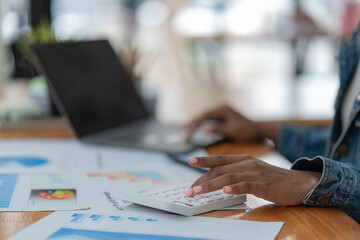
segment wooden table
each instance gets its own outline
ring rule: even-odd
[[[238,210],[218,211],[202,214],[201,216],[225,218],[261,221],[284,221],[285,223],[277,238],[289,240],[292,239],[360,239],[360,225],[338,208],[321,208],[301,206],[293,207],[286,207],[272,204],[270,205],[260,205],[249,211],[243,210]],[[33,223],[52,213],[50,212],[0,212],[0,239],[6,239]],[[209,154],[249,154],[257,157],[274,151],[273,149],[261,143],[249,144],[223,143],[208,148]],[[72,138],[73,136],[69,130],[56,128],[57,129],[49,129],[17,130],[12,129],[8,130],[0,130],[0,138]]]

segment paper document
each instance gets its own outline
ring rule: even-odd
[[[174,215],[157,214],[145,215],[122,214],[112,214],[73,212],[55,212],[23,230],[11,238],[12,240],[23,239],[71,239],[75,240],[94,239],[134,239],[138,240],[143,239],[168,239],[172,240],[193,239],[242,239],[261,240],[274,239],[282,228],[283,222],[261,222],[201,217],[185,217]]]
[[[72,177],[55,173],[47,174],[18,174],[13,173],[9,174],[0,174],[0,211],[40,211],[63,210],[72,210],[89,209],[89,205],[87,203],[82,190],[78,188],[76,183]]]
[[[169,158],[166,154],[136,149],[131,149],[118,147],[91,145],[83,144],[76,140],[57,140],[48,139],[44,140],[34,139],[28,139],[24,140],[0,140],[0,173],[29,174],[35,173],[39,175],[54,172],[63,173],[71,177],[76,177],[76,186],[72,185],[72,190],[76,189],[76,193],[80,192],[85,196],[87,204],[95,211],[141,211],[154,212],[155,210],[148,208],[138,206],[122,201],[119,196],[121,192],[129,193],[158,188],[170,184],[175,184],[193,181],[198,178],[201,174],[190,167],[181,165]],[[15,194],[12,198],[12,202],[23,202],[27,193],[30,190],[20,191],[23,195]],[[80,209],[72,207],[66,210],[73,210]],[[32,211],[34,208],[22,209]],[[44,178],[43,183],[48,182]],[[29,177],[35,175],[26,175]]]
[[[173,163],[173,161],[168,159],[166,162],[159,163],[155,162],[154,163],[148,162],[149,163],[136,164],[136,161],[130,164],[124,165],[122,168],[104,171],[95,171],[86,173],[86,180],[83,182],[92,187],[86,191],[91,191],[86,195],[93,195],[89,202],[92,210],[105,211],[123,210],[130,211],[144,211],[145,209],[148,211],[154,211],[153,209],[137,206],[121,200],[122,194],[132,194],[144,191],[148,191],[165,187],[170,184],[190,183],[196,180],[200,175],[199,173],[179,164]]]
[[[27,139],[25,140],[0,140],[0,172],[13,172],[17,173],[22,172],[36,172],[61,171],[88,172],[112,170],[120,170],[126,167],[131,167],[138,166],[142,164],[156,163],[168,166],[180,166],[165,154],[158,152],[149,151],[138,149],[132,149],[121,147],[104,146],[84,144],[74,139],[65,139],[60,140],[48,139],[43,140],[35,139]],[[197,172],[195,170],[187,167],[189,171]]]

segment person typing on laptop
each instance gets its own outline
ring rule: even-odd
[[[190,197],[220,189],[229,194],[242,194],[249,193],[282,205],[296,205],[301,204],[324,207],[333,206],[339,207],[360,223],[360,67],[360,26],[351,39],[342,44],[339,57],[340,73],[340,87],[336,101],[334,119],[330,128],[319,128],[272,124],[262,124],[253,122],[228,107],[223,107],[204,114],[185,126],[189,136],[201,122],[207,119],[213,119],[218,120],[218,124],[206,128],[207,131],[218,133],[234,141],[257,141],[267,138],[274,140],[278,151],[290,160],[293,164],[290,170],[275,167],[253,157],[245,155],[215,156],[189,158],[189,164],[194,167],[205,167],[211,169],[193,183],[191,187],[186,191],[186,196]]]

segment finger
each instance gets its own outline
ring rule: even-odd
[[[259,184],[258,184],[254,182],[249,182],[246,181],[242,182],[223,187],[223,189],[224,193],[229,194],[239,195],[242,194],[255,194],[258,192]]]
[[[225,117],[227,107],[222,107],[206,113],[200,116],[189,123],[185,125],[185,130],[188,136],[192,135],[191,134],[198,125],[203,121],[207,119],[223,120]]]
[[[211,180],[198,185],[192,187],[192,194],[194,195],[203,194],[221,189],[225,186],[227,186],[235,184],[246,181],[253,181],[255,177],[250,174],[246,173],[227,173]]]
[[[220,124],[213,124],[205,125],[203,128],[204,131],[208,133],[217,133],[225,136],[226,134],[226,129],[225,124],[224,124],[218,123]]]
[[[189,159],[189,164],[194,167],[211,168],[215,167],[216,166],[221,166],[238,162],[243,161],[248,159],[252,159],[252,157],[248,155],[213,155],[215,156],[197,157],[193,157]]]
[[[210,169],[210,170],[195,181],[192,185],[192,187],[205,183],[220,176],[231,173],[239,173],[248,172],[257,177],[259,177],[258,175],[258,171],[251,171],[251,170],[256,168],[256,162],[252,161],[252,159],[244,161],[226,165],[222,166],[218,166]]]
[[[187,138],[189,138],[195,129],[197,127],[198,127],[201,122],[207,119],[207,118],[206,114],[205,114],[195,119],[189,123],[185,125],[185,131]]]

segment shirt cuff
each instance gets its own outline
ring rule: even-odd
[[[320,180],[317,184],[303,199],[302,203],[306,205],[321,206],[339,206],[343,205],[346,200],[351,193],[354,187],[355,183],[355,174],[346,164],[342,163],[326,158],[318,156],[312,159],[306,158],[302,158],[295,161],[291,168],[292,170],[311,171],[322,172],[322,176]]]

